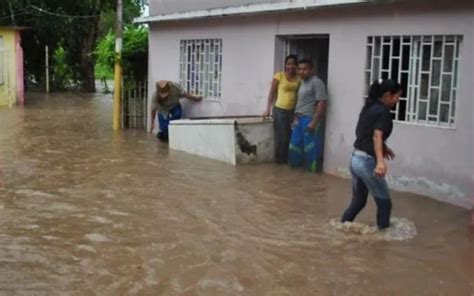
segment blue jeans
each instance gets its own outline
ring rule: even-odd
[[[172,120],[177,120],[181,118],[182,116],[182,108],[180,104],[172,108],[166,116],[161,113],[158,114],[158,119],[160,131],[162,132],[164,136],[168,136],[168,130],[169,122]]]
[[[320,122],[314,131],[309,131],[307,128],[312,119],[310,116],[299,116],[296,126],[292,130],[288,157],[290,165],[294,167],[304,166],[307,171],[314,172],[319,172],[322,168],[322,142],[323,136],[322,137],[323,126]]]
[[[352,176],[352,200],[350,205],[344,213],[341,220],[343,222],[347,221],[352,222],[363,208],[365,207],[369,191],[373,196],[377,206],[377,225],[381,230],[390,226],[390,216],[392,207],[389,190],[386,182],[384,178],[376,177],[374,174],[374,170],[376,166],[376,160],[371,155],[361,155],[356,152],[353,155],[351,160],[350,169]]]

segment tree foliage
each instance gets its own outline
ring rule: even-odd
[[[109,31],[113,28],[115,4],[116,0],[0,0],[0,25],[12,25],[29,27],[22,34],[22,43],[25,53],[25,65],[27,76],[37,81],[43,81],[45,65],[44,49],[47,44],[51,53],[53,53],[52,62],[62,62],[64,67],[69,67],[70,69],[59,69],[52,75],[70,75],[73,82],[78,82],[83,91],[95,91],[95,57],[94,53],[99,35]],[[124,20],[130,22],[134,17],[139,15],[140,8],[146,0],[124,0]],[[63,77],[57,77],[56,81],[61,81]]]
[[[130,25],[124,29],[123,40],[122,63],[125,81],[142,81],[146,78],[147,70],[148,44],[148,31],[146,27]],[[99,42],[95,52],[97,59],[97,66],[104,71],[100,74],[107,78],[111,78],[110,75],[113,70],[115,59],[115,34],[110,32]]]

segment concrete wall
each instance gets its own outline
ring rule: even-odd
[[[229,163],[234,165],[239,164],[245,164],[268,163],[273,162],[274,150],[273,121],[260,117],[255,118],[239,118],[191,120],[187,119],[172,121],[170,125],[170,138],[169,145],[170,149],[177,150]]]
[[[362,102],[365,84],[364,73],[366,54],[366,40],[368,35],[392,35],[459,34],[464,36],[461,52],[462,63],[459,72],[458,98],[455,130],[396,123],[394,133],[389,142],[397,154],[397,159],[390,164],[391,184],[394,188],[425,194],[441,200],[468,207],[472,204],[472,187],[474,183],[473,136],[473,119],[474,107],[471,86],[474,75],[473,66],[474,54],[473,27],[474,9],[471,1],[459,1],[455,4],[433,1],[430,5],[418,4],[376,5],[360,7],[323,9],[310,12],[168,23],[152,24],[150,36],[150,83],[159,79],[178,80],[179,54],[179,40],[191,38],[223,38],[223,69],[222,88],[223,96],[220,102],[203,102],[199,104],[185,104],[185,114],[190,116],[252,115],[262,113],[275,65],[281,62],[275,58],[275,52],[281,52],[276,35],[307,34],[330,34],[328,86],[330,101],[328,113],[325,153],[325,171],[330,173],[345,174],[354,139],[354,128]]]
[[[192,154],[214,159],[236,165],[236,158],[234,124],[234,120],[216,120],[212,121],[204,120],[193,121],[189,120],[172,121],[169,127],[170,133],[169,145],[171,149],[182,151]]]

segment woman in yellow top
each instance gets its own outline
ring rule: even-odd
[[[288,162],[288,150],[291,132],[291,125],[294,119],[294,115],[293,112],[296,105],[297,96],[297,92],[299,85],[299,80],[297,72],[298,59],[296,55],[290,55],[285,58],[285,71],[276,73],[273,78],[272,84],[268,98],[267,106],[263,116],[267,118],[270,114],[273,105],[273,110],[272,115],[274,122],[275,152],[275,162],[279,164]]]

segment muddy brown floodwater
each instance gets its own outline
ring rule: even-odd
[[[362,231],[347,232],[329,222],[339,216],[349,201],[350,181],[324,175],[311,175],[282,166],[265,165],[233,167],[225,164],[171,151],[152,136],[140,131],[111,132],[111,99],[107,97],[66,94],[45,96],[31,93],[25,108],[0,109],[0,179],[3,183],[0,193],[0,295],[298,295],[474,295],[473,236],[468,227],[469,214],[467,210],[440,203],[425,197],[402,193],[393,193],[394,216],[414,223],[418,234],[411,239],[396,241]],[[365,225],[374,223],[374,206],[371,202],[358,221]]]

